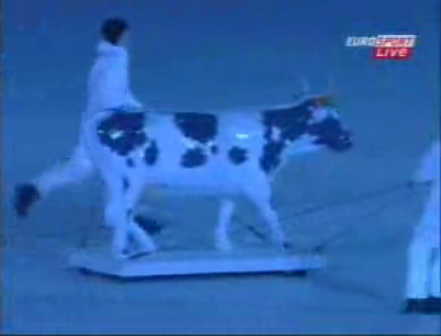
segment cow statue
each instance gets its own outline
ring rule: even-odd
[[[84,129],[85,141],[91,159],[107,186],[108,202],[105,208],[105,223],[113,229],[112,254],[117,260],[155,251],[156,247],[149,233],[142,229],[134,219],[134,211],[139,199],[147,188],[162,188],[189,194],[218,196],[221,202],[214,236],[216,249],[229,252],[232,248],[228,233],[235,207],[233,196],[244,196],[255,205],[270,229],[272,241],[279,247],[283,249],[289,246],[275,211],[271,205],[271,183],[276,173],[291,156],[305,152],[328,148],[336,152],[344,152],[352,147],[351,133],[343,126],[338,113],[329,96],[323,95],[306,95],[296,102],[283,106],[260,109],[240,109],[209,113],[189,112],[164,113],[150,112],[135,112],[129,113],[116,109],[102,112],[86,124]]]

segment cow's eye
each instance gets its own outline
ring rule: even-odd
[[[110,138],[115,139],[116,139],[120,138],[123,134],[125,132],[118,130],[120,131],[114,131],[109,134]]]
[[[328,117],[328,112],[326,109],[320,108],[316,108],[318,109],[314,109],[311,114],[311,118],[309,119],[308,124],[320,123]]]

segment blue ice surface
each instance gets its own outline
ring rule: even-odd
[[[436,317],[400,316],[398,312],[403,296],[406,248],[411,230],[418,220],[425,193],[406,194],[405,190],[369,201],[357,202],[315,214],[293,217],[289,214],[307,206],[354,199],[361,193],[387,188],[405,181],[413,171],[422,152],[439,131],[440,1],[430,0],[418,3],[414,1],[262,1],[149,1],[97,0],[86,2],[43,0],[5,0],[3,12],[4,42],[4,87],[2,103],[2,213],[3,217],[2,328],[5,333],[171,333],[282,333],[419,333],[440,332],[440,323]],[[84,107],[86,78],[93,59],[99,26],[103,19],[114,14],[126,18],[132,27],[130,52],[133,90],[146,105],[192,110],[275,104],[289,100],[301,88],[300,79],[306,76],[315,92],[325,91],[328,77],[333,77],[340,111],[346,123],[354,130],[356,145],[350,153],[340,156],[323,153],[306,156],[290,164],[274,183],[274,196],[288,233],[299,246],[311,244],[351,224],[356,224],[345,238],[330,245],[326,252],[333,265],[304,279],[271,276],[202,278],[159,280],[123,284],[90,277],[66,270],[66,251],[80,244],[87,232],[95,232],[101,211],[100,194],[95,180],[58,191],[38,206],[27,221],[16,220],[9,201],[15,184],[32,178],[69,154],[77,141],[79,118]],[[217,203],[207,199],[157,201],[163,208],[179,214],[179,222],[173,224],[174,239],[184,248],[212,248],[211,234],[216,216]],[[374,61],[369,48],[348,48],[343,44],[348,36],[369,36],[388,34],[416,34],[418,38],[413,57],[407,61]],[[237,230],[237,237],[247,236],[243,227],[259,221],[257,215],[243,203]],[[188,208],[207,209],[196,213]],[[375,211],[384,204],[389,205],[382,211]]]

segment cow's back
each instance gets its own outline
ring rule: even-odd
[[[113,159],[122,163],[116,166],[126,169],[121,174],[132,175],[136,178],[147,180],[151,184],[192,189],[199,194],[203,188],[206,192],[212,191],[216,193],[222,191],[233,192],[237,189],[237,185],[258,169],[258,160],[262,147],[262,130],[260,122],[256,114],[246,114],[237,112],[215,113],[178,112],[161,114],[157,113],[146,114],[143,118],[133,116],[115,123],[117,119],[114,115],[101,123],[109,134],[100,134],[101,138],[106,138],[101,144],[113,150]],[[117,124],[122,134],[118,141],[123,144],[124,151],[116,150],[108,145],[112,138],[110,129],[112,124]],[[139,122],[142,118],[143,124],[142,130],[139,129]]]

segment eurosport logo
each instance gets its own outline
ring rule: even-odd
[[[379,60],[408,60],[412,55],[412,51],[415,46],[417,35],[377,35],[379,36],[367,37],[357,37],[351,36],[346,39],[346,47],[372,47],[372,58]]]

